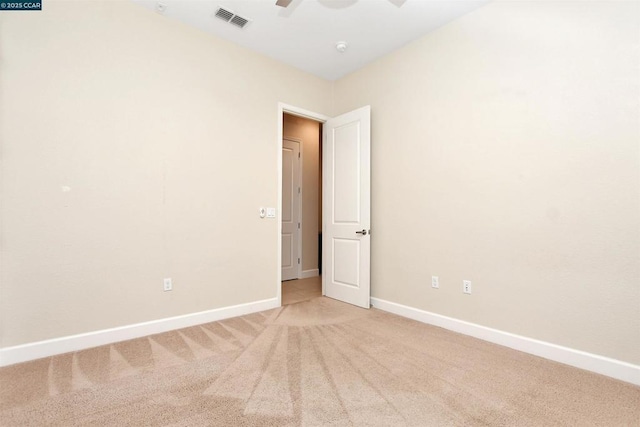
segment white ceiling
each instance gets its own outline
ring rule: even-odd
[[[335,80],[360,68],[366,64],[455,19],[485,4],[491,0],[408,0],[400,7],[396,6],[402,0],[293,0],[289,7],[284,9],[275,5],[275,0],[130,0],[152,10],[156,10],[160,2],[164,7],[163,15],[168,19],[178,20],[328,80]],[[213,16],[220,6],[251,21],[242,29]],[[334,46],[339,41],[347,41],[348,47],[344,53],[339,53]]]

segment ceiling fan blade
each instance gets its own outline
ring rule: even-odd
[[[407,1],[405,0],[389,0],[391,3],[398,7],[400,7]]]
[[[288,7],[281,7],[278,12],[278,16],[282,18],[289,18],[301,4],[303,0],[290,0],[288,4]]]
[[[276,3],[276,5],[284,8],[288,7],[292,0],[277,0]]]

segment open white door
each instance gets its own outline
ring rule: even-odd
[[[366,308],[370,308],[370,107],[368,106],[328,120],[323,127],[323,217],[324,221],[323,240],[323,286],[325,295],[351,304]]]

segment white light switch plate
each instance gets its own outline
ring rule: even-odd
[[[267,218],[275,218],[276,216],[276,209],[274,208],[267,208]]]
[[[463,280],[463,293],[467,294],[471,294],[472,292],[472,285],[471,281],[467,280]]]

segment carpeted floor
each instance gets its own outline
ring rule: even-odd
[[[419,426],[591,426],[640,426],[640,388],[635,386],[372,309],[367,311],[323,297],[264,312],[69,354],[62,355],[0,369],[0,426],[54,425],[65,426],[244,426],[350,425]]]
[[[321,275],[309,278],[286,281],[282,282],[282,305],[287,305],[310,300],[322,296],[322,282]]]

